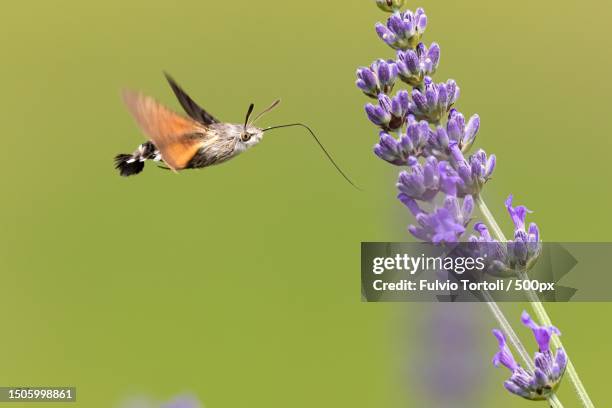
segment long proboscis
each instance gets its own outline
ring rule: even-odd
[[[336,169],[343,177],[348,183],[358,190],[361,190],[345,173],[339,166],[328,152],[312,130],[311,128],[304,124],[300,123],[293,123],[284,125],[274,126],[263,129],[264,132],[271,130],[292,127],[302,127],[306,129],[311,135],[327,157]]]

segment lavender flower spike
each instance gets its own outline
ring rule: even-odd
[[[397,50],[401,50],[414,49],[420,41],[421,37],[425,30],[427,25],[427,18],[423,9],[419,8],[414,13],[409,10],[402,12],[398,11],[391,15],[387,21],[386,25],[379,23],[376,24],[376,31],[380,38],[389,46]]]
[[[434,74],[438,66],[440,59],[440,48],[437,43],[432,43],[429,49],[422,43],[419,43],[415,50],[398,51],[397,56],[397,65],[400,78],[406,83],[414,87],[420,87],[425,77]]]
[[[499,351],[494,355],[493,364],[497,367],[500,363],[509,369],[512,374],[509,380],[505,381],[504,385],[507,390],[526,399],[533,400],[545,400],[551,397],[552,393],[556,391],[561,381],[567,365],[567,357],[562,348],[558,348],[554,357],[549,347],[551,336],[560,333],[554,326],[546,327],[538,326],[524,310],[522,317],[523,323],[532,329],[539,346],[539,351],[535,353],[534,361],[535,367],[534,372],[530,373],[518,365],[514,359],[507,345],[504,335],[498,330],[492,331],[499,343]]]
[[[454,80],[449,80],[445,83],[436,84],[430,77],[424,77],[424,90],[413,89],[412,94],[412,102],[409,108],[410,112],[419,120],[426,120],[431,123],[439,124],[442,118],[446,116],[453,105],[459,97],[460,91]]]
[[[403,7],[405,2],[405,0],[376,0],[376,3],[379,8],[384,11],[389,12],[393,12],[397,11]]]
[[[458,198],[453,196],[447,196],[444,202],[444,206],[440,208],[436,208],[432,213],[427,213],[420,208],[414,199],[403,193],[399,193],[398,198],[411,212],[418,222],[419,226],[409,225],[409,232],[418,239],[436,244],[458,242],[460,237],[462,236],[469,221],[474,208],[474,202],[471,196],[466,196],[463,201],[463,205],[460,205]]]
[[[372,63],[370,67],[360,67],[357,71],[357,78],[356,85],[368,96],[374,98],[378,98],[378,95],[382,93],[387,94],[391,92],[393,88],[398,75],[398,68],[394,61],[387,61],[380,59]]]

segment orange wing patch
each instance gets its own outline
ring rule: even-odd
[[[153,99],[136,92],[126,90],[122,93],[124,101],[140,128],[151,140],[159,150],[164,161],[172,170],[179,170],[185,168],[201,146],[202,140],[194,136],[194,134],[205,133],[205,129],[196,122],[171,111]]]

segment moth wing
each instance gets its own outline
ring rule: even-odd
[[[219,123],[219,120],[205,110],[194,101],[178,84],[168,73],[164,73],[167,80],[179,102],[187,114],[196,121],[205,125],[210,125],[215,123]]]
[[[202,142],[200,135],[204,136],[206,129],[193,120],[184,117],[168,109],[152,98],[129,90],[124,90],[123,97],[125,104],[141,129],[151,140],[159,150],[165,163],[174,171],[184,169],[197,152]]]

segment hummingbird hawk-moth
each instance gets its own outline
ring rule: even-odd
[[[306,128],[330,161],[344,178],[353,186],[357,187],[339,167],[310,128],[302,123],[297,123],[261,128],[254,126],[257,120],[278,106],[281,100],[277,100],[270,106],[250,120],[255,106],[250,104],[243,124],[234,124],[221,122],[197,104],[169,75],[165,74],[167,81],[188,117],[175,113],[152,98],[130,90],[123,91],[123,100],[140,128],[150,140],[140,145],[132,154],[120,154],[115,157],[115,168],[119,170],[121,176],[130,176],[140,173],[144,168],[145,160],[164,161],[168,169],[176,172],[187,169],[203,168],[225,162],[259,143],[262,139],[265,132],[276,129],[298,126]]]

